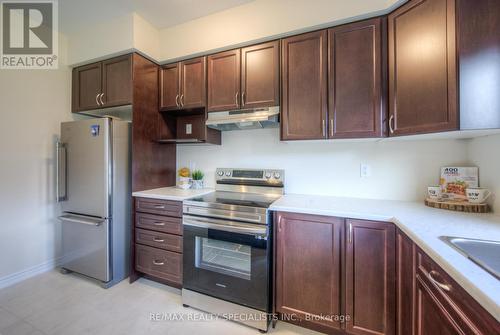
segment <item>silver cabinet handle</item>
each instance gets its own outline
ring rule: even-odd
[[[66,170],[67,164],[67,150],[65,144],[58,141],[56,143],[56,163],[55,161],[56,169],[56,177],[55,175],[56,183],[56,201],[59,202],[67,200],[67,168]],[[61,187],[62,185],[65,193],[61,193]],[[63,150],[63,156],[61,160],[61,150]],[[61,179],[61,169],[64,174]]]
[[[163,205],[154,205],[153,207],[156,209],[163,209],[166,207]]]
[[[179,107],[179,103],[178,100],[179,96],[177,93],[175,100],[176,106]]]
[[[323,137],[326,137],[326,122],[324,118],[322,121],[322,131]]]
[[[103,99],[104,93],[101,93],[99,99],[101,103],[102,106],[104,106],[105,102],[104,104]]]
[[[330,120],[330,136],[333,137],[334,135],[334,121],[332,117]]]
[[[165,226],[165,223],[164,222],[156,221],[152,223],[154,224],[152,225],[161,226]]]
[[[451,291],[451,285],[447,284],[444,284],[436,280],[433,276],[434,275],[439,275],[439,273],[437,271],[433,270],[429,272],[427,276],[428,276],[429,280],[437,286],[447,292]]]
[[[98,93],[96,96],[95,100],[97,105],[100,106],[99,100],[98,99],[100,94]]]
[[[349,225],[349,233],[348,237],[349,243],[352,243],[352,240],[353,230],[351,222]]]
[[[184,99],[183,101],[184,97],[184,96],[185,95],[181,94],[180,99],[179,98],[180,102],[181,107],[185,106],[184,105]]]
[[[236,106],[240,107],[239,106],[239,102],[238,98],[239,96],[239,92],[236,92],[235,99]]]
[[[242,102],[242,106],[245,106],[245,92],[246,91],[242,92],[241,100]]]
[[[162,261],[159,261],[155,260],[153,262],[154,265],[163,265],[166,264]]]
[[[394,115],[391,115],[389,121],[389,129],[391,134],[395,133],[394,132],[393,122],[394,120]]]
[[[164,239],[160,239],[156,237],[153,237],[153,241],[156,242],[158,242],[161,243],[166,241]]]

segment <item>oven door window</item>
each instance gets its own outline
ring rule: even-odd
[[[195,267],[227,275],[247,280],[251,280],[251,267],[252,263],[251,246],[204,237],[196,236],[195,239]]]

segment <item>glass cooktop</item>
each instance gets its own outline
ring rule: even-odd
[[[210,193],[206,195],[190,199],[188,201],[195,202],[211,203],[220,204],[242,206],[254,207],[263,208],[267,208],[276,200],[282,196],[280,195],[267,195],[251,193],[234,192],[216,191],[217,192]]]

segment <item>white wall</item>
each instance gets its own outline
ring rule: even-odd
[[[493,206],[493,210],[498,213],[500,212],[500,135],[493,135],[495,136],[490,136],[472,139],[468,145],[468,157],[471,163],[480,167],[480,187],[488,188],[493,192],[493,196],[488,202]]]
[[[134,36],[133,32],[134,26],[134,22],[133,13],[121,17],[104,21],[98,24],[89,25],[86,29],[71,33],[68,37],[68,64],[72,65],[87,62],[91,60],[98,59],[108,55],[114,55],[134,48]]]
[[[0,70],[0,205],[0,287],[30,274],[52,267],[59,254],[59,223],[55,220],[59,209],[54,200],[54,140],[59,131],[60,122],[71,118],[70,107],[70,72],[66,65],[66,40],[61,36],[59,44],[59,70]]]
[[[134,12],[105,20],[99,23],[94,23],[83,29],[71,32],[68,37],[69,47],[68,64],[75,65],[134,50],[138,50],[159,62],[217,50],[270,38],[332,25],[372,16],[376,13],[385,12],[391,7],[407,0],[313,0],[257,0],[213,14],[172,27],[159,30]]]
[[[161,61],[167,60],[238,45],[291,33],[309,30],[313,27],[322,27],[353,20],[353,18],[363,18],[376,12],[384,11],[396,3],[404,2],[404,0],[313,0],[255,0],[255,1],[178,25],[160,30]]]
[[[443,165],[467,164],[467,140],[438,140],[374,142],[326,141],[279,142],[279,129],[263,129],[257,130],[222,132],[222,146],[189,146],[177,145],[177,167],[185,166],[199,168],[206,172],[206,181],[209,186],[214,186],[214,171],[218,167],[267,168],[285,169],[286,175],[286,193],[293,193],[332,195],[354,197],[405,200],[423,200],[427,186],[438,184],[440,169]],[[360,178],[360,163],[370,164],[372,171],[372,176],[368,178]]]

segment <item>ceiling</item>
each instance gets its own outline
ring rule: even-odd
[[[133,12],[137,13],[157,28],[161,29],[173,26],[201,17],[254,1],[255,0],[83,0],[59,0],[59,4],[60,30],[65,33],[70,33],[94,24],[125,15]]]

